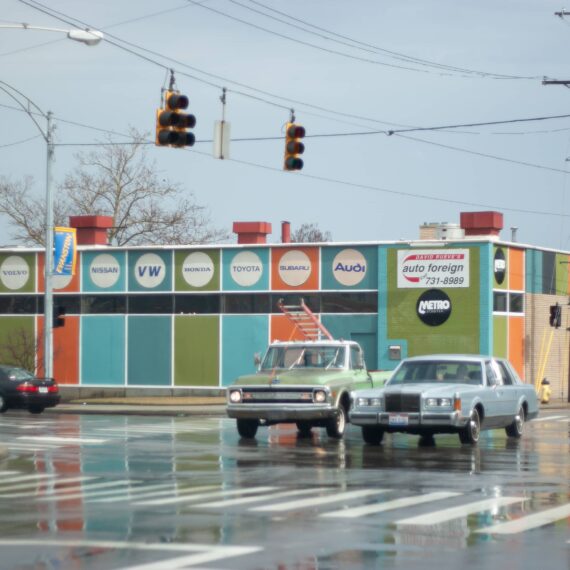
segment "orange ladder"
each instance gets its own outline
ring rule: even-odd
[[[306,340],[320,340],[324,337],[330,340],[335,340],[330,333],[318,319],[301,298],[299,305],[285,305],[283,299],[280,299],[277,304],[278,308],[282,311],[301,333]]]

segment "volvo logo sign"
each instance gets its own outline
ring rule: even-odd
[[[430,289],[422,294],[419,298],[416,307],[417,314],[421,321],[427,325],[432,326],[438,326],[446,322],[451,314],[451,303],[450,299],[446,293],[437,289]]]
[[[30,276],[30,268],[27,261],[20,256],[14,255],[5,258],[0,267],[0,279],[2,283],[7,289],[14,290],[19,290],[26,284]]]

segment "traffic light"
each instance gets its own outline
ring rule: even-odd
[[[59,305],[55,305],[53,313],[53,328],[63,327],[65,324],[66,307]]]
[[[187,130],[195,127],[196,123],[196,119],[194,115],[181,112],[187,108],[189,103],[188,97],[176,91],[165,91],[164,108],[156,110],[156,131],[155,144],[158,146],[171,146],[176,147],[193,146],[195,142],[195,135]]]
[[[283,169],[287,171],[301,170],[304,164],[299,155],[304,154],[305,147],[301,139],[305,137],[305,129],[303,126],[290,122],[288,122],[286,126],[286,136],[285,147],[284,164]]]
[[[550,314],[549,321],[550,325],[558,329],[561,325],[561,306],[557,303],[550,306]]]

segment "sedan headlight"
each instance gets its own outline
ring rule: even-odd
[[[229,398],[230,402],[235,403],[240,403],[242,400],[242,395],[240,390],[231,390],[229,394]]]
[[[369,399],[367,398],[360,397],[356,398],[356,406],[359,407],[367,407],[369,404]]]
[[[452,398],[426,398],[425,403],[426,407],[432,408],[445,407],[452,407]]]

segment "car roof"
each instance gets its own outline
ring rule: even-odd
[[[269,345],[272,346],[334,346],[332,347],[339,346],[354,345],[359,346],[357,342],[353,341],[337,340],[307,340],[305,341],[274,341]]]
[[[403,360],[404,361],[425,361],[442,360],[458,362],[466,361],[473,362],[477,362],[481,363],[495,358],[490,356],[484,355],[462,354],[433,354],[429,355],[426,355],[410,357]]]

